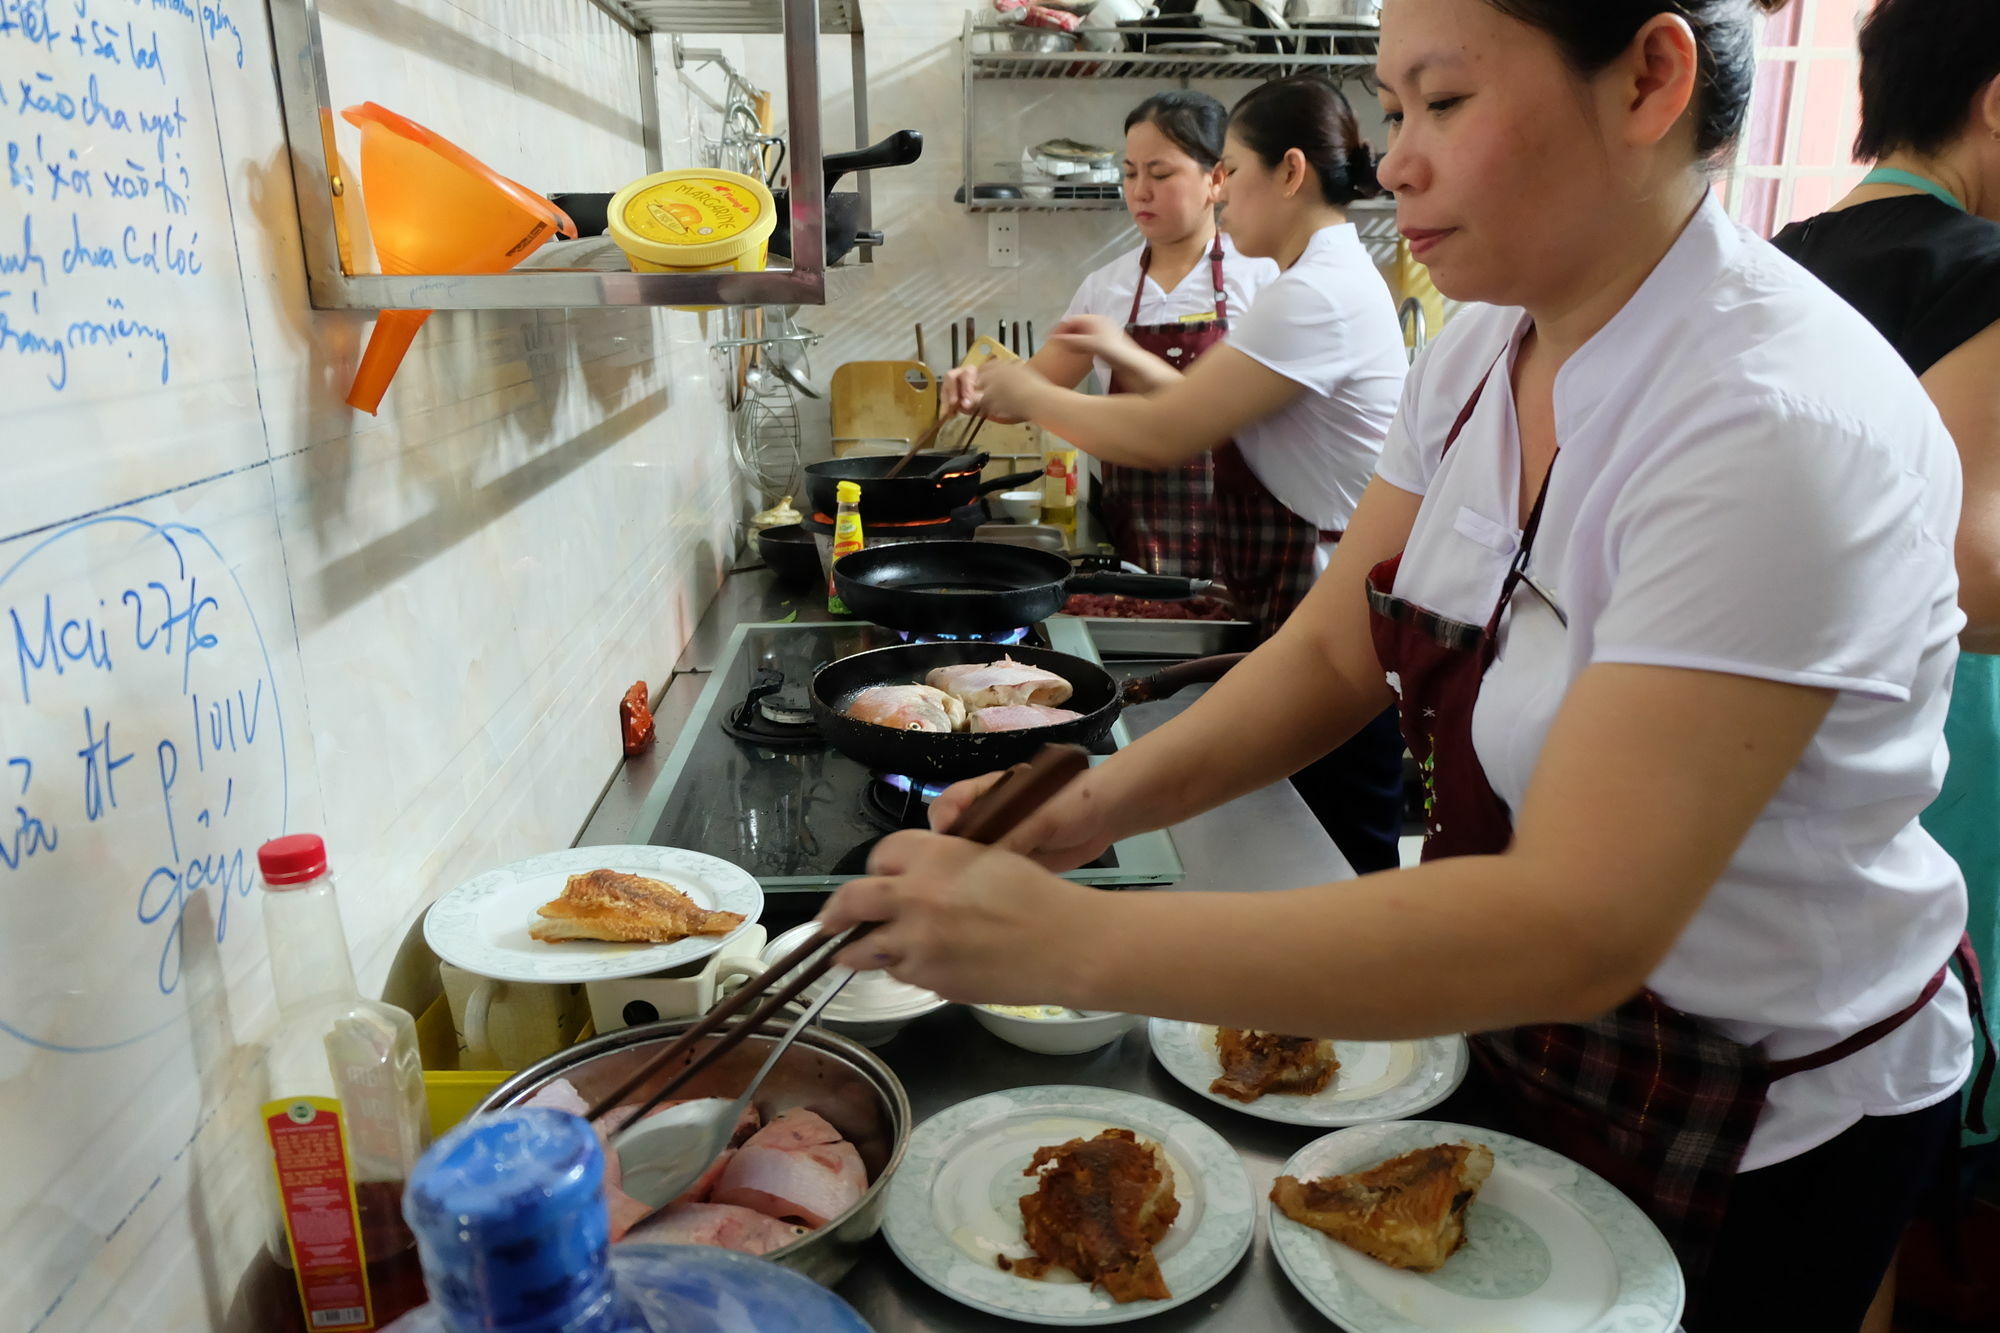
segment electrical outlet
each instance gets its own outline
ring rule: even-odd
[[[990,267],[1019,267],[1021,263],[1021,252],[1019,240],[1019,220],[1017,216],[1008,214],[988,214],[988,263]]]

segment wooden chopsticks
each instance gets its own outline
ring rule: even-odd
[[[585,1119],[595,1121],[677,1060],[687,1059],[631,1118],[641,1118],[704,1069],[733,1049],[828,971],[836,955],[875,930],[880,922],[865,922],[839,935],[822,929],[730,996],[667,1046],[618,1087],[586,1110]],[[951,835],[986,845],[997,843],[1070,783],[1088,764],[1087,752],[1073,745],[1048,745],[1029,764],[1017,765],[970,805],[950,831]],[[695,1055],[694,1046],[762,996],[765,1003]],[[797,973],[774,992],[770,989],[796,967]]]
[[[891,468],[884,476],[883,480],[896,478],[907,467],[917,454],[929,448],[950,418],[941,416],[912,443],[909,449]]]

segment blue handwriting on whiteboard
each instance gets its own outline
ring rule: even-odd
[[[0,37],[18,36],[32,44],[51,50],[61,39],[61,35],[49,19],[46,0],[5,0],[0,5]]]
[[[18,250],[0,249],[0,275],[21,274],[33,270],[39,274],[42,286],[46,287],[48,280],[47,262],[36,246],[33,231],[33,216],[24,213],[22,220],[21,241]]]
[[[160,994],[172,994],[180,976],[180,934],[187,897],[211,886],[216,887],[216,942],[226,940],[230,904],[234,899],[248,897],[255,885],[247,870],[246,849],[241,845],[183,857],[174,815],[172,791],[179,778],[179,748],[164,738],[156,746],[156,764],[172,863],[152,869],[142,885],[137,908],[138,921],[150,925],[172,914],[156,973]],[[197,820],[205,830],[211,823],[209,810],[198,813]]]
[[[45,377],[50,386],[58,392],[65,390],[68,383],[67,344],[59,339],[51,339],[32,329],[15,326],[8,311],[0,307],[0,353],[11,352],[19,356],[45,358],[53,361],[56,367],[53,372],[45,372]],[[14,295],[10,290],[0,290],[0,302]]]
[[[70,347],[105,345],[115,347],[134,340],[156,344],[160,353],[159,378],[161,384],[169,383],[171,374],[171,352],[169,335],[165,330],[120,314],[106,320],[74,320],[68,327],[65,340]],[[109,307],[122,310],[123,302],[114,298],[106,300]],[[126,354],[128,358],[133,355],[129,349]]]
[[[16,805],[15,810],[18,822],[10,835],[0,834],[0,865],[11,871],[17,869],[23,861],[41,851],[54,852],[58,849],[59,837],[57,830],[31,814],[25,805]],[[22,770],[20,796],[25,799],[32,780],[33,763],[23,756],[7,760],[7,767],[18,767]]]
[[[65,814],[61,830],[48,814],[46,787],[30,787],[40,768],[59,756],[0,753],[0,812],[12,805],[13,818],[0,815],[0,883],[11,873],[42,873],[24,863],[89,856],[91,836],[149,848],[122,876],[131,921],[158,950],[151,992],[171,997],[181,982],[185,912],[207,892],[218,946],[242,915],[231,909],[256,891],[254,848],[287,828],[289,785],[283,712],[267,647],[242,583],[224,556],[200,529],[113,514],[80,522],[43,539],[11,562],[0,561],[0,643],[11,628],[22,699],[0,704],[0,730],[15,707],[68,711],[55,695],[83,691],[72,717],[82,716],[85,745],[70,741],[58,750],[62,764],[78,763],[83,821]],[[152,552],[148,568],[131,576],[117,596],[9,587],[45,549],[92,530],[131,535]],[[0,1033],[53,1052],[100,1052],[132,1044],[162,1029],[142,1014],[122,1014],[111,1031],[45,1036],[0,1013]],[[130,718],[117,701],[147,690],[161,668],[177,671],[189,710],[149,710]],[[193,723],[196,768],[186,767],[188,722]],[[237,778],[244,779],[247,800],[240,812],[233,802]],[[73,832],[93,820],[80,853]],[[190,662],[202,656],[203,679],[190,678]],[[71,866],[82,882],[88,880],[88,861]],[[149,754],[154,762],[131,771],[128,764]],[[162,728],[140,738],[132,730],[152,724]],[[225,659],[220,653],[246,648],[247,656]],[[70,679],[61,692],[49,688],[62,675]]]
[[[206,29],[206,36],[212,43],[225,34],[233,40],[235,49],[235,64],[240,70],[245,65],[245,50],[241,33],[234,21],[220,3],[202,5],[202,19]]]
[[[105,721],[100,735],[95,725],[90,708],[84,709],[84,723],[87,740],[87,746],[77,752],[77,756],[85,761],[84,778],[84,807],[87,820],[94,823],[110,810],[117,807],[115,783],[117,770],[131,761],[132,753],[115,757],[112,746],[110,721]]]

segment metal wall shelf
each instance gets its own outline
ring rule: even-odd
[[[1276,33],[1256,29],[1158,28],[1120,32],[1126,44],[1143,39],[1148,49],[1037,51],[1012,49],[1013,39],[1035,33],[1015,25],[975,24],[968,15],[964,38],[969,78],[980,80],[1071,79],[1270,79],[1306,70],[1321,70],[1337,77],[1369,73],[1373,68],[1378,29],[1363,24]],[[1260,50],[1164,51],[1156,47],[1222,41],[1255,41]]]
[[[594,0],[606,10],[620,16],[635,31],[675,32],[709,34],[778,34],[786,31],[783,0]],[[819,31],[825,35],[847,35],[861,32],[861,0],[820,0]]]
[[[1251,41],[1264,48],[1214,51],[1096,50],[1037,51],[1012,49],[1015,39],[1034,32],[1015,25],[983,24],[967,13],[961,39],[965,112],[963,154],[967,172],[960,191],[965,211],[972,214],[1109,212],[1123,209],[1123,199],[977,198],[979,186],[1024,186],[1019,179],[972,181],[975,126],[984,123],[978,108],[980,86],[995,81],[1066,80],[1144,80],[1178,82],[1184,87],[1196,81],[1271,79],[1305,71],[1318,71],[1336,79],[1372,77],[1379,29],[1363,24],[1284,30],[1149,27],[1120,33],[1127,42],[1142,41],[1149,47],[1217,39],[1220,31],[1236,42]]]
[[[783,34],[791,217],[795,251],[790,267],[743,273],[648,274],[549,269],[482,275],[349,273],[342,267],[335,209],[347,185],[340,178],[318,0],[268,0],[311,300],[316,309],[513,309],[611,306],[820,305],[826,300],[818,34],[848,35],[855,68],[857,140],[866,141],[865,70],[860,0],[571,0],[610,14],[641,41],[639,85],[646,171],[662,170],[654,33],[760,33]]]

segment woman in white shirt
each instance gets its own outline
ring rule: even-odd
[[[1966,990],[1947,965],[1964,943],[1965,894],[1957,868],[1917,822],[1944,770],[1942,730],[1960,626],[1952,555],[1961,481],[1952,441],[1908,367],[1844,302],[1721,215],[1702,167],[1739,132],[1750,92],[1752,17],[1746,0],[1389,0],[1382,17],[1379,77],[1395,140],[1380,169],[1413,248],[1446,295],[1492,305],[1456,320],[1416,369],[1376,476],[1328,572],[1286,628],[1179,717],[1081,778],[1008,840],[1024,856],[925,833],[896,835],[822,919],[887,923],[843,958],[963,1000],[1054,1003],[1371,1041],[1470,1031],[1480,1084],[1519,1129],[1609,1177],[1661,1224],[1683,1262],[1690,1333],[1856,1330],[1925,1184],[1948,1148],[1972,1049]],[[1336,742],[1393,697],[1427,776],[1430,820],[1424,864],[1336,886],[1251,894],[1098,894],[1049,874],[1138,829],[1164,826],[1255,788]],[[933,825],[948,828],[981,784],[962,784],[932,806]]]
[[[1355,199],[1377,193],[1373,156],[1341,91],[1323,79],[1301,75],[1252,89],[1231,111],[1224,149],[1224,225],[1243,254],[1273,259],[1283,272],[1263,289],[1222,340],[1185,373],[1100,317],[1080,317],[1058,326],[1050,342],[1104,360],[1135,393],[1097,398],[1062,389],[1028,367],[990,363],[979,372],[978,395],[961,404],[1034,421],[1119,470],[1171,470],[1208,455],[1214,459],[1215,492],[1209,536],[1217,574],[1263,637],[1277,632],[1323,569],[1372,473],[1408,368],[1390,294],[1344,211]],[[1402,743],[1386,710],[1345,744],[1295,777],[1295,784],[1351,865],[1362,873],[1394,866],[1402,823]]]
[[[1274,261],[1244,256],[1218,226],[1216,212],[1223,178],[1221,159],[1227,110],[1204,92],[1180,90],[1157,94],[1136,107],[1125,120],[1124,203],[1144,244],[1090,273],[1079,286],[1064,319],[1091,317],[1119,326],[1137,346],[1176,365],[1187,366],[1226,336],[1255,294],[1279,274]],[[1162,470],[1101,464],[1096,499],[1118,553],[1154,574],[1207,579],[1218,577],[1212,543],[1214,468],[1210,455],[1203,452]],[[1076,338],[1054,337],[1027,362],[1028,368],[1053,385],[1074,389],[1093,368],[1108,393],[1128,392],[1135,386]],[[976,370],[947,373],[942,396],[945,411],[969,410],[979,402]]]

